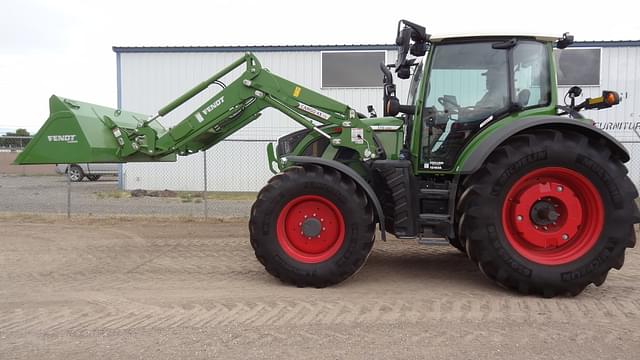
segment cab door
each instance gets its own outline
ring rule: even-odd
[[[498,39],[488,39],[485,41],[444,43],[434,46],[429,75],[426,86],[420,138],[420,168],[424,171],[447,171],[452,170],[462,150],[470,138],[484,126],[493,120],[529,109],[548,106],[551,98],[549,76],[548,51],[543,43],[531,40],[518,40],[510,48],[501,45],[512,40]]]

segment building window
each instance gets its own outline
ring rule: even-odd
[[[386,61],[386,51],[368,51],[350,52],[345,51],[341,52],[321,52],[322,67],[322,88],[351,88],[374,87],[382,87],[382,74],[380,70],[379,64]]]
[[[557,71],[558,85],[563,86],[571,86],[575,85],[590,86],[596,86],[600,84],[600,75],[601,49],[565,49],[554,51],[554,57],[556,61]]]

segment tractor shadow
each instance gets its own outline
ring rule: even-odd
[[[451,246],[441,245],[419,245],[413,240],[400,240],[391,238],[386,242],[378,241],[364,267],[357,276],[357,282],[386,284],[393,283],[414,284],[418,286],[439,286],[453,287],[459,289],[477,290],[481,292],[500,293],[505,291],[483,276],[475,264],[464,254]]]

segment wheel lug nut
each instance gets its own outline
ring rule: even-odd
[[[522,221],[523,220],[523,216],[519,215],[516,217],[517,222],[518,221]]]
[[[322,230],[325,231],[326,229],[327,228],[323,227]]]
[[[563,191],[563,187],[561,186],[557,186],[556,190],[558,191],[556,192],[562,192]]]
[[[314,218],[316,215],[316,213],[313,213]]]
[[[563,240],[567,241],[569,238],[568,234],[564,234],[561,236],[562,240]]]

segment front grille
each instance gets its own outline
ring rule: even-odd
[[[277,144],[276,149],[276,153],[278,157],[282,157],[284,155],[290,154],[302,139],[309,133],[310,129],[304,129],[289,134],[279,138]]]

